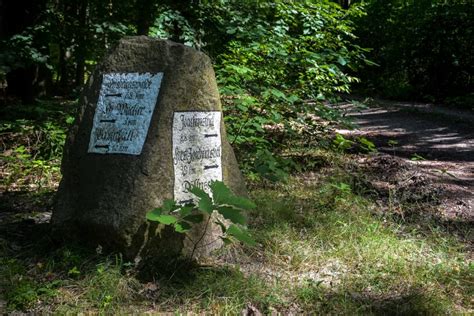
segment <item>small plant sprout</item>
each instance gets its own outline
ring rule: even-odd
[[[425,161],[426,159],[420,155],[416,153],[414,154],[413,154],[411,158],[410,159],[410,160],[415,161]]]
[[[344,138],[344,136],[340,134],[337,134],[335,139],[333,141],[334,146],[335,144],[336,149],[342,152],[343,152],[349,149],[354,143],[354,142],[348,139]]]
[[[363,149],[367,152],[370,153],[377,152],[377,150],[375,144],[371,141],[364,137],[359,137],[358,140],[359,143],[362,148]]]
[[[392,139],[388,141],[388,145],[391,147],[393,147],[399,144],[399,142],[395,140]]]
[[[252,246],[256,243],[247,231],[245,226],[246,219],[242,212],[255,208],[256,206],[253,202],[246,198],[234,195],[228,187],[222,181],[213,181],[210,185],[212,197],[202,189],[195,186],[190,189],[191,193],[198,198],[197,203],[193,202],[182,205],[171,199],[165,200],[162,207],[157,208],[147,213],[146,218],[164,225],[173,226],[176,232],[181,233],[186,233],[196,224],[206,221],[206,228],[208,227],[209,221],[214,220],[217,225],[221,228],[222,232],[221,238],[226,245],[236,240],[240,241],[248,245]],[[221,216],[211,216],[215,211]],[[203,234],[207,233],[205,228]]]
[[[395,148],[399,143],[398,141],[391,139],[390,139],[387,144],[391,147],[393,156],[395,156]]]

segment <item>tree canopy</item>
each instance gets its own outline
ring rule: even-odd
[[[298,1],[210,0],[177,1],[139,0],[130,1],[114,0],[105,2],[96,0],[47,0],[37,1],[23,0],[15,2],[2,3],[2,16],[0,64],[0,79],[7,83],[7,94],[19,96],[26,103],[41,95],[75,97],[95,66],[120,37],[131,35],[143,35],[176,41],[203,51],[213,59],[223,102],[230,139],[239,152],[246,152],[241,157],[241,162],[255,172],[274,178],[285,168],[292,168],[291,162],[281,155],[297,139],[308,145],[320,141],[320,134],[326,129],[314,117],[341,121],[341,115],[322,104],[354,90],[383,97],[447,102],[464,105],[473,103],[473,26],[474,6],[468,1],[423,1],[390,0],[351,1],[309,0]]]
[[[326,98],[335,92],[347,92],[351,83],[362,77],[363,86],[390,97],[440,98],[472,94],[474,5],[468,0],[444,1],[371,0],[367,1],[300,1],[202,0],[182,1],[154,0],[114,1],[80,0],[69,1],[59,0],[2,2],[0,37],[3,49],[0,53],[0,78],[8,81],[8,91],[30,100],[41,93],[70,95],[82,85],[93,67],[110,47],[121,37],[127,35],[146,35],[178,41],[205,51],[228,74],[232,65],[245,68],[233,69],[232,74],[247,78],[257,69],[259,74],[243,84],[248,87],[263,79],[276,88],[301,89],[307,96]],[[362,70],[360,65],[372,65]]]

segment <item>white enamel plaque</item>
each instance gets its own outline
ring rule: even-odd
[[[147,135],[151,119],[160,89],[163,73],[111,73],[103,75],[103,79],[98,100],[92,128],[88,151],[89,153],[110,154],[118,153],[136,155],[140,154]]]
[[[221,112],[217,111],[208,111],[204,112],[175,112],[173,118],[173,136],[172,140],[173,144],[174,177],[174,196],[175,200],[182,204],[192,202],[193,196],[188,190],[193,186],[197,186],[210,194],[209,185],[211,181],[222,181],[222,169],[221,156],[222,152],[220,127],[221,117]]]

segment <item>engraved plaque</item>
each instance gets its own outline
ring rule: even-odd
[[[89,153],[110,154],[123,154],[138,155],[140,154],[147,135],[151,119],[160,89],[163,73],[111,73],[103,75],[103,79],[98,100],[91,133],[88,151]]]
[[[193,186],[197,186],[210,194],[209,185],[211,181],[222,181],[222,169],[221,156],[222,152],[220,127],[221,117],[221,112],[217,111],[196,112],[192,111],[190,112],[175,112],[173,118],[173,135],[172,141],[173,145],[174,181],[174,196],[175,200],[182,204],[192,202],[193,195],[188,190]]]

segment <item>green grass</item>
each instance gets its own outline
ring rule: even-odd
[[[259,190],[255,195],[258,204],[262,206],[259,218],[262,222],[259,232],[264,248],[265,261],[276,271],[288,276],[289,286],[304,310],[314,309],[324,312],[391,312],[422,312],[439,313],[472,310],[474,264],[468,259],[466,247],[449,234],[437,230],[434,222],[430,233],[421,232],[415,224],[401,223],[388,217],[375,216],[371,211],[375,206],[368,201],[347,191],[337,192],[339,185],[333,186],[323,183],[307,185],[300,179],[294,179],[289,185],[273,190]],[[309,276],[309,285],[301,285],[301,276]]]
[[[222,250],[214,261],[198,268],[182,267],[182,273],[154,275],[152,279],[142,279],[134,264],[126,262],[117,254],[103,255],[96,251],[69,244],[57,245],[50,239],[47,224],[36,224],[30,220],[51,207],[51,193],[56,182],[47,175],[58,173],[59,154],[49,152],[43,143],[24,148],[24,153],[15,149],[35,136],[33,126],[39,122],[28,121],[21,123],[3,125],[10,154],[4,157],[3,171],[10,182],[1,184],[6,188],[38,191],[27,194],[6,194],[1,197],[0,204],[5,210],[0,226],[0,302],[5,299],[8,311],[29,311],[35,313],[73,313],[126,314],[136,312],[158,312],[224,314],[240,314],[244,308],[257,309],[262,313],[369,314],[437,314],[474,312],[474,267],[472,252],[465,243],[438,223],[424,216],[401,219],[398,215],[380,212],[374,202],[362,195],[368,189],[348,184],[364,183],[338,167],[344,159],[342,155],[320,153],[315,167],[325,169],[290,177],[289,182],[277,184],[254,184],[250,191],[258,207],[249,216],[250,230],[259,244],[253,248],[234,245]],[[44,128],[40,139],[50,140],[55,149],[62,145],[63,137],[50,138],[64,133],[61,128]],[[45,166],[34,166],[34,160],[45,161]],[[305,162],[316,160],[310,155],[306,155]],[[37,178],[27,180],[33,173]],[[32,186],[37,180],[41,185]]]
[[[74,121],[72,114],[77,107],[77,102],[68,101],[47,100],[49,101],[38,101],[34,104],[22,105],[14,104],[0,108],[0,148],[2,152],[0,156],[0,189],[7,191],[23,191],[47,189],[57,184],[60,178],[60,163],[67,130]]]
[[[102,313],[124,313],[136,311],[161,311],[183,313],[238,314],[249,305],[265,313],[275,311],[282,312],[364,314],[465,313],[473,311],[474,283],[474,266],[465,245],[433,223],[428,225],[432,230],[421,229],[419,224],[405,222],[386,216],[374,215],[375,205],[363,197],[354,194],[352,188],[340,184],[348,180],[338,173],[309,180],[304,177],[293,177],[285,184],[251,190],[259,209],[250,216],[252,224],[250,228],[259,244],[256,248],[231,247],[221,252],[221,260],[210,265],[191,270],[178,276],[159,275],[153,280],[139,280],[133,265],[124,263],[119,256],[103,256],[76,248],[62,248],[52,251],[32,250],[34,255],[12,257],[7,250],[3,251],[1,274],[6,290],[9,310],[51,311],[61,313],[87,311]]]

